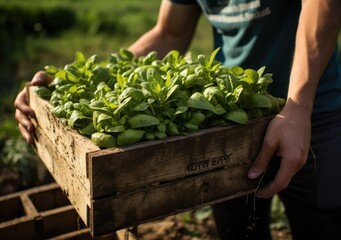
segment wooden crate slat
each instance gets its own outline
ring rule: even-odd
[[[50,173],[51,173],[58,184],[73,205],[84,222],[87,223],[88,219],[87,207],[90,206],[89,184],[85,185],[82,183],[71,167],[67,164],[67,160],[63,156],[58,150],[59,149],[53,147],[54,145],[50,140],[44,133],[42,129],[38,126],[36,129],[37,138],[40,140],[35,142],[36,150],[38,154],[44,163],[47,162],[46,166]]]
[[[145,222],[154,220],[158,218],[176,214],[195,209],[211,204],[248,194],[254,192],[258,184],[258,180],[249,180],[246,175],[251,164],[245,164],[243,167],[239,166],[232,168],[215,170],[201,174],[195,177],[189,177],[180,179],[172,182],[148,189],[92,201],[91,230],[93,234],[99,236],[106,233]]]
[[[0,236],[4,238],[5,239],[26,240],[31,239],[37,239],[36,237],[37,235],[35,231],[36,220],[29,216],[25,216],[27,217],[20,218],[0,224]]]
[[[87,138],[81,135],[76,131],[64,125],[61,120],[53,116],[52,111],[52,107],[49,102],[42,99],[35,93],[34,87],[28,87],[29,97],[29,103],[31,107],[35,112],[38,119],[31,119],[37,129],[38,126],[40,130],[45,133],[52,143],[54,148],[58,149],[58,151],[67,161],[70,166],[73,170],[74,174],[77,174],[79,178],[84,185],[88,185],[87,170],[87,165],[86,158],[88,152],[97,151],[101,149],[98,147]],[[46,162],[46,164],[51,164],[50,162]]]
[[[207,171],[224,166],[227,167],[241,164],[252,161],[256,156],[261,146],[263,135],[270,118],[251,120],[249,124],[214,128],[208,129],[182,137],[171,137],[163,141],[155,141],[137,144],[131,147],[126,147],[119,150],[115,149],[108,149],[96,152],[89,153],[89,161],[91,185],[91,196],[94,198],[108,194],[112,194],[116,192],[122,192],[150,184],[156,183],[179,177],[182,177]]]
[[[32,239],[47,239],[54,238],[55,235],[63,234],[67,232],[76,230],[85,227],[78,222],[79,216],[73,207],[73,206],[68,203],[62,206],[52,200],[52,199],[56,197],[56,192],[59,196],[61,190],[56,183],[52,183],[40,186],[3,196],[0,196],[0,214],[9,208],[13,212],[13,208],[18,207],[23,209],[25,213],[21,216],[18,216],[15,212],[11,219],[2,218],[0,224],[0,233],[1,239],[29,240]],[[47,200],[52,202],[46,204],[50,207],[44,211],[45,207],[39,205],[45,205]],[[37,196],[45,196],[41,199],[33,199]],[[92,239],[88,233],[88,239]],[[22,208],[18,206],[22,204]],[[89,232],[89,228],[85,229]]]

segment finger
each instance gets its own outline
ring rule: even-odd
[[[27,102],[27,98],[26,91],[24,88],[17,96],[14,102],[14,107],[17,109],[22,113],[28,116],[35,117],[35,113],[34,113],[33,109],[31,109]],[[17,119],[19,120],[18,117]]]
[[[265,137],[260,151],[253,163],[248,173],[248,178],[253,179],[257,178],[265,172],[270,161],[273,155],[275,154],[276,150],[276,145],[271,142],[268,137]]]
[[[18,110],[15,113],[15,117],[21,126],[22,125],[29,133],[33,133],[34,131],[34,126],[31,121],[28,117],[28,116],[24,114]]]
[[[40,71],[36,73],[33,78],[31,82],[31,85],[35,86],[46,85],[50,83],[53,79],[52,77],[47,74],[43,71]]]
[[[26,141],[29,144],[33,144],[33,138],[31,134],[24,126],[19,123],[18,127],[20,132],[22,136]]]
[[[281,161],[281,165],[274,179],[257,191],[256,196],[262,198],[270,198],[270,197],[286,188],[289,184],[291,180],[292,177],[296,174],[299,169],[296,164],[292,164],[294,163],[289,159],[282,158]]]

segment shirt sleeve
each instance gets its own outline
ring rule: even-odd
[[[197,3],[196,0],[169,0],[172,2],[178,4],[196,4]]]

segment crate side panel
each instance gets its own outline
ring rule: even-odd
[[[36,114],[36,119],[32,119],[32,121],[39,130],[45,133],[45,134],[53,144],[53,147],[57,149],[60,155],[66,160],[68,165],[73,169],[73,171],[78,177],[85,186],[88,182],[87,175],[87,169],[86,156],[88,152],[101,150],[87,138],[81,135],[76,131],[64,125],[61,120],[52,115],[52,107],[49,102],[42,99],[35,93],[34,87],[28,87],[29,95],[29,104]],[[46,165],[51,165],[53,159],[46,160],[42,159]]]
[[[91,230],[93,235],[98,235],[153,220],[158,218],[175,214],[199,208],[204,206],[234,198],[254,192],[258,184],[258,180],[251,180],[246,177],[250,164],[246,164],[243,166],[239,166],[232,168],[215,170],[195,176],[180,179],[176,181],[148,189],[127,194],[123,194],[113,197],[94,200],[92,204],[93,215],[91,217]]]
[[[199,173],[222,167],[228,167],[242,164],[253,160],[260,149],[265,130],[271,118],[251,120],[249,124],[208,129],[183,137],[173,137],[169,138],[164,141],[154,141],[138,144],[118,150],[108,149],[88,154],[90,158],[89,164],[92,195],[93,198],[117,192],[122,192],[147,185],[151,185],[181,177]]]
[[[43,131],[39,127],[36,129],[37,139],[35,142],[36,149],[40,158],[44,161],[48,160],[52,163],[50,165],[46,165],[47,168],[70,201],[79,214],[83,221],[87,224],[88,220],[87,215],[87,208],[90,204],[89,187],[88,183],[86,187],[83,184],[74,172],[72,168],[68,165],[66,160],[62,157],[58,151],[58,149],[53,147],[53,145]]]

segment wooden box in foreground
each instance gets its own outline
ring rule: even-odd
[[[233,125],[226,127],[218,127],[200,131],[187,136],[171,137],[163,141],[151,141],[137,144],[127,147],[101,150],[89,140],[68,127],[52,115],[49,103],[36,95],[33,87],[28,87],[31,107],[36,111],[36,132],[35,145],[37,153],[77,211],[82,220],[91,230],[92,236],[98,236],[162,217],[196,209],[208,205],[254,192],[258,184],[258,180],[249,180],[246,175],[252,161],[259,151],[266,128],[271,118],[255,119],[244,125]]]

